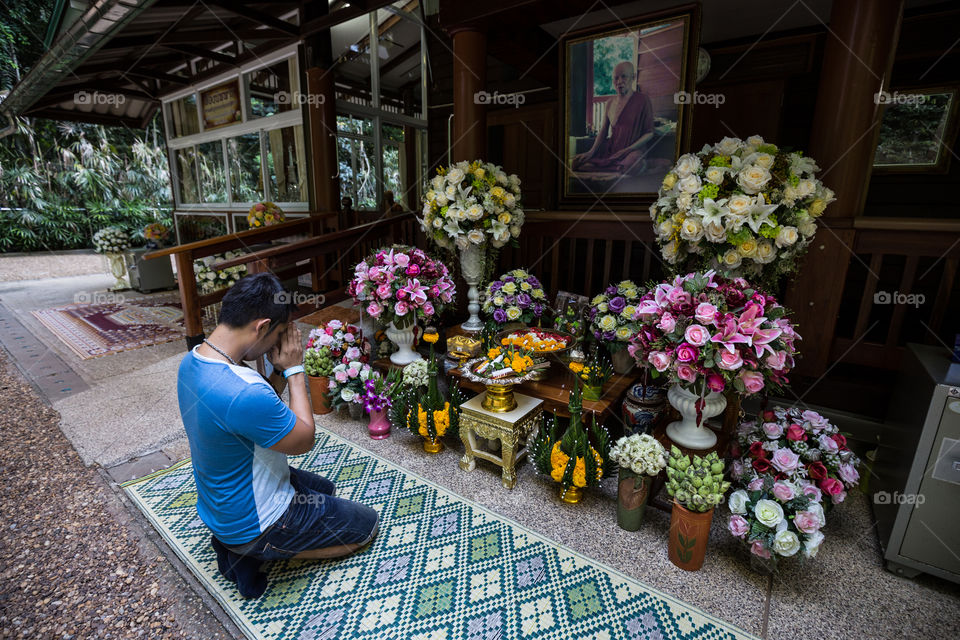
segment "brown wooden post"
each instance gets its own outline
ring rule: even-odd
[[[799,332],[805,339],[800,344],[802,355],[795,373],[808,376],[821,376],[827,369],[839,308],[854,244],[853,219],[862,212],[871,172],[879,115],[876,93],[888,89],[889,73],[896,47],[903,10],[903,0],[847,0],[833,3],[823,60],[808,154],[815,159],[823,170],[818,177],[836,193],[836,201],[828,207],[798,276],[787,293],[786,304],[793,309]]]
[[[486,90],[486,62],[487,40],[486,34],[477,26],[460,26],[450,30],[453,40],[453,48],[454,120],[452,130],[452,162],[466,161],[485,159],[487,130],[486,129],[486,106],[479,100],[477,94]]]
[[[188,351],[202,342],[205,337],[202,326],[201,315],[201,310],[198,305],[198,293],[192,255],[189,251],[175,254],[176,265],[186,336],[186,345]]]

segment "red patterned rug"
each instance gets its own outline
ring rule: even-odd
[[[167,342],[184,338],[185,334],[182,311],[178,300],[167,296],[160,297],[124,298],[118,296],[118,300],[114,302],[87,304],[74,304],[32,312],[37,319],[83,360]]]

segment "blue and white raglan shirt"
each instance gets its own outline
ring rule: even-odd
[[[270,449],[292,430],[297,416],[283,403],[269,383],[256,370],[201,356],[195,348],[183,358],[178,371],[178,396],[180,412],[188,438],[197,488],[197,510],[201,519],[224,544],[234,546],[251,541],[273,524],[286,510],[294,494],[289,478],[287,455]]]

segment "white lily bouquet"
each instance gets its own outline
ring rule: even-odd
[[[521,204],[520,179],[514,174],[507,175],[500,166],[476,160],[472,162],[459,162],[447,169],[439,168],[438,173],[428,185],[429,189],[424,196],[421,223],[422,229],[439,247],[449,250],[465,249],[472,244],[484,248],[488,244],[496,249],[505,246],[511,239],[519,236],[524,220],[524,214]]]
[[[221,254],[216,254],[199,259],[194,262],[195,273],[199,294],[204,295],[220,289],[230,287],[247,274],[247,265],[240,265],[215,271],[211,265],[243,255],[243,251],[234,250]]]
[[[755,135],[745,140],[727,137],[715,145],[705,145],[699,153],[683,155],[665,177],[657,200],[650,209],[662,255],[679,273],[715,269],[731,277],[744,277],[772,287],[781,276],[796,271],[798,258],[803,255],[817,230],[816,220],[835,199],[834,193],[814,177],[819,168],[814,160],[797,152],[787,152]]]
[[[93,236],[92,240],[94,247],[96,253],[120,253],[129,249],[131,243],[129,235],[119,227],[111,226],[100,230]]]
[[[642,476],[657,476],[667,465],[665,448],[652,436],[648,434],[634,434],[626,437],[621,437],[610,450],[610,459],[617,463],[621,468]]]

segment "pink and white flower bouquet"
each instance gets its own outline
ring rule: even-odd
[[[752,554],[771,561],[774,567],[778,558],[796,556],[799,552],[802,557],[811,558],[815,556],[824,538],[820,530],[825,524],[824,510],[818,494],[807,491],[796,483],[784,480],[776,480],[769,474],[755,479],[748,488],[740,488],[731,493],[728,499],[730,514],[726,525],[731,534],[748,545]]]
[[[380,250],[356,265],[354,277],[348,285],[347,292],[372,317],[401,329],[408,327],[419,319],[429,320],[440,313],[443,307],[453,301],[455,293],[455,284],[446,266],[420,249],[398,245]]]
[[[341,321],[335,319],[330,321],[324,326],[311,330],[306,345],[306,349],[325,347],[329,348],[331,356],[337,361],[346,364],[352,361],[358,361],[365,364],[369,361],[371,350],[370,342],[364,338],[361,329],[355,325],[345,324]]]
[[[822,499],[828,510],[831,505],[843,502],[849,490],[858,485],[860,459],[849,449],[845,436],[840,433],[838,428],[817,412],[795,408],[774,407],[761,413],[759,419],[743,422],[739,427],[736,444],[732,447],[733,463],[731,474],[735,481],[748,488],[755,486],[764,478],[771,477],[777,482],[787,482],[815,498],[818,504]]]
[[[363,404],[366,388],[365,383],[379,375],[370,365],[359,361],[354,361],[346,363],[340,363],[334,367],[329,383],[330,396],[332,406],[338,409],[346,404]]]
[[[665,374],[668,380],[700,395],[706,391],[721,392],[731,386],[741,395],[751,395],[766,390],[776,390],[788,382],[787,374],[794,365],[795,343],[800,337],[787,317],[787,310],[770,295],[753,288],[743,278],[727,279],[710,271],[680,276],[652,287],[636,304],[635,317],[639,326],[627,349],[638,364],[652,369],[654,377]]]

